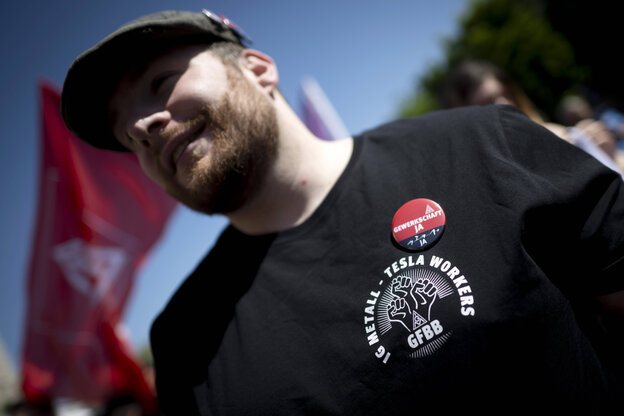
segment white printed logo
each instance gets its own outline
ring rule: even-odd
[[[122,248],[116,247],[93,246],[78,238],[74,238],[54,247],[52,255],[63,271],[64,276],[75,289],[87,296],[92,296],[94,300],[98,300],[106,293],[123,269],[128,259],[127,255]]]
[[[451,262],[435,256],[428,257],[424,255],[406,256],[393,263],[383,271],[383,279],[378,282],[378,288],[370,292],[364,310],[365,333],[369,345],[374,348],[374,355],[386,364],[393,353],[404,354],[412,358],[420,358],[430,356],[443,347],[452,335],[454,326],[458,321],[475,315],[474,297],[467,279]]]

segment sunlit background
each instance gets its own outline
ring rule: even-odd
[[[522,82],[547,117],[553,117],[556,101],[566,92],[587,92],[596,104],[615,103],[622,87],[604,88],[616,66],[615,56],[620,51],[603,44],[620,35],[604,21],[610,14],[596,4],[590,10],[582,10],[579,2],[489,0],[475,3],[468,0],[317,0],[313,1],[239,0],[165,2],[161,0],[53,1],[36,0],[29,2],[10,1],[3,4],[4,19],[0,38],[2,109],[3,149],[0,153],[0,167],[5,187],[2,198],[0,263],[5,271],[0,279],[0,347],[15,381],[19,382],[20,356],[25,303],[25,285],[36,212],[38,163],[40,134],[37,83],[45,79],[60,87],[68,67],[76,56],[122,24],[141,15],[170,8],[198,11],[205,8],[224,14],[244,30],[254,42],[252,46],[274,57],[280,72],[280,88],[296,111],[300,111],[300,84],[305,77],[313,77],[322,88],[349,132],[354,134],[404,115],[415,115],[436,109],[432,90],[449,65],[464,57],[466,51],[494,60]],[[137,279],[127,307],[124,322],[133,345],[138,350],[147,347],[150,323],[176,287],[210,247],[226,222],[223,217],[207,217],[179,207]],[[533,38],[522,35],[522,17],[505,28],[505,13],[511,3],[527,5],[538,14],[524,17],[525,25],[536,24]],[[581,37],[572,34],[575,22],[578,28],[599,25],[604,31]],[[479,22],[497,13],[501,19],[494,25]],[[600,80],[591,64],[597,64],[597,56],[603,65]],[[506,37],[494,42],[498,30],[506,31]],[[492,4],[487,14],[475,6]],[[580,15],[592,21],[578,20]]]

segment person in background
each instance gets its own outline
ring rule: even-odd
[[[587,100],[578,95],[567,95],[561,99],[557,107],[556,112],[557,121],[562,125],[567,127],[567,134],[577,143],[585,138],[589,138],[597,146],[611,159],[614,161],[616,166],[619,171],[624,171],[624,151],[618,147],[616,135],[602,119],[596,119],[593,109]]]
[[[599,111],[599,118],[616,137],[618,141],[618,147],[622,149],[624,146],[624,114],[619,110],[615,108],[607,103],[601,105]]]
[[[481,60],[467,60],[454,67],[444,80],[440,89],[438,99],[441,107],[446,109],[472,105],[482,106],[495,104],[510,105],[518,108],[534,121],[540,124],[546,123],[530,99],[524,92],[505,72],[495,65],[489,62]]]
[[[591,109],[586,102],[579,102],[580,97],[565,99],[560,103],[559,115],[565,119],[564,124],[555,123],[546,121],[523,90],[503,71],[498,67],[490,62],[479,60],[467,60],[454,68],[443,82],[439,98],[439,102],[443,108],[453,108],[462,106],[475,105],[503,104],[515,106],[521,110],[535,122],[545,127],[561,138],[581,148],[609,167],[624,176],[624,161],[615,147],[615,137],[600,121],[593,119]]]

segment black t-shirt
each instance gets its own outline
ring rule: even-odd
[[[395,122],[355,137],[352,159],[327,198],[304,224],[280,233],[251,237],[229,226],[208,255],[179,289],[152,327],[152,340],[158,391],[164,412],[173,415],[393,415],[456,411],[517,413],[536,409],[606,412],[617,386],[583,329],[578,315],[585,299],[624,288],[624,192],[621,178],[578,149],[557,138],[510,107],[493,106],[458,109]],[[392,240],[392,223],[395,213],[405,203],[418,197],[438,203],[446,217],[440,240],[420,251],[406,250]],[[434,213],[438,206],[431,204],[422,215]],[[418,220],[406,224],[418,231]]]

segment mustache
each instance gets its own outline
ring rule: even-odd
[[[215,120],[211,116],[214,112],[213,106],[205,104],[196,115],[188,119],[175,124],[170,127],[162,129],[159,136],[164,140],[168,140],[186,131],[193,129],[200,124],[208,123],[211,125],[215,125]]]

